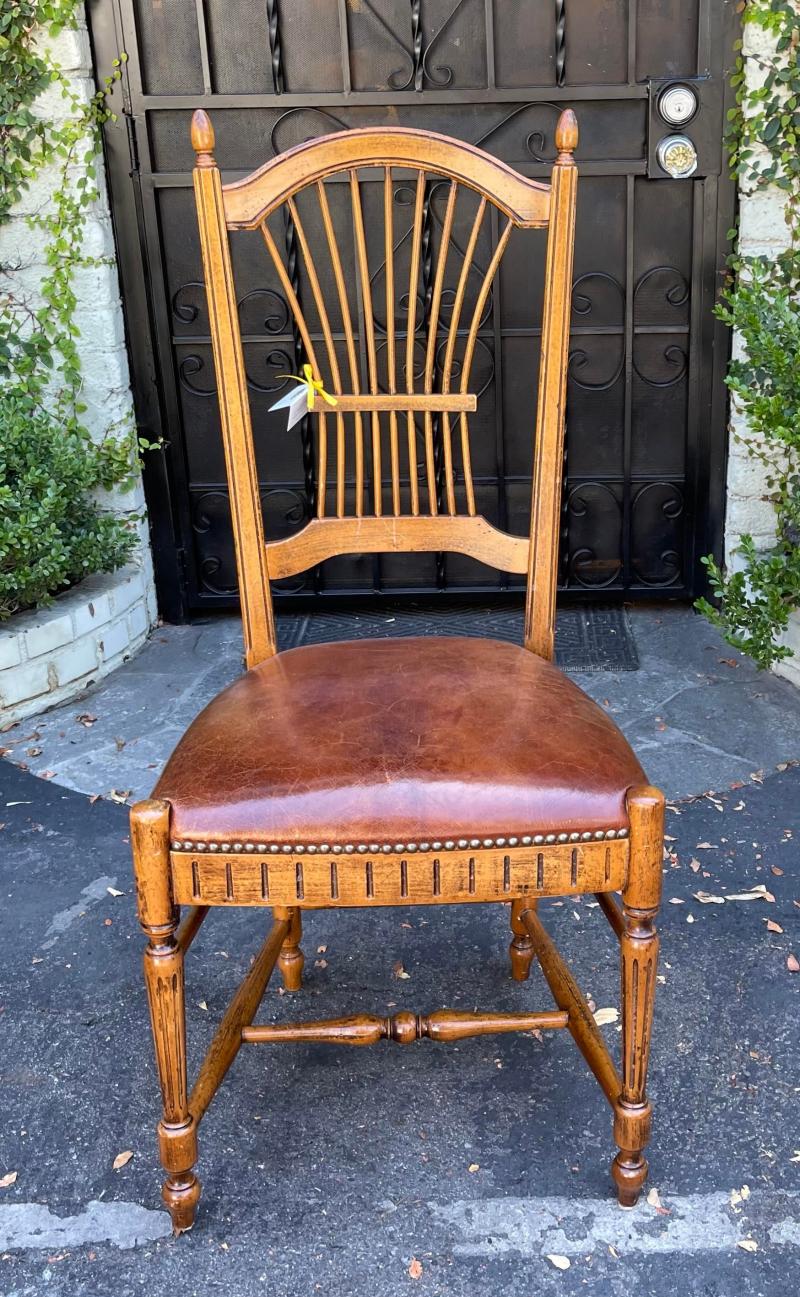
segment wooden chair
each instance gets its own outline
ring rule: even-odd
[[[645,1092],[658,947],[654,926],[662,879],[663,799],[608,716],[551,664],[575,206],[577,123],[569,110],[560,117],[551,185],[531,181],[468,144],[423,131],[383,128],[353,130],[304,143],[237,183],[221,184],[209,118],[200,110],[193,118],[194,176],[240,583],[247,671],[194,721],[171,757],[152,796],[130,812],[140,920],[148,940],[144,963],[163,1104],[158,1143],[167,1174],[163,1195],[177,1232],[192,1227],[200,1191],[195,1168],[198,1125],[242,1043],[304,1041],[365,1045],[387,1038],[401,1043],[546,1028],[568,1028],[613,1109],[617,1153],[611,1168],[622,1206],[634,1206],[644,1182],[651,1111]],[[488,902],[511,903],[511,976],[524,981],[536,955],[558,1008],[517,1014],[450,1011],[259,1026],[253,1020],[276,963],[288,991],[302,986],[301,911],[307,908]],[[469,638],[396,639],[308,646],[277,654],[269,584],[344,552],[457,552],[527,577],[523,646]],[[470,376],[478,329],[490,303],[491,284],[513,229],[548,228],[530,535],[523,538],[498,531],[478,513],[471,471],[469,415],[477,407]],[[316,397],[317,515],[296,536],[266,544],[227,230],[260,231],[308,362],[338,403],[334,409]],[[268,906],[274,918],[265,942],[225,1014],[192,1088],[187,1077],[183,959],[211,906]],[[622,1066],[618,1072],[584,997],[537,916],[538,897],[594,892],[620,944],[622,973]],[[428,302],[419,290],[426,188],[442,179],[448,193]],[[374,292],[363,200],[366,169],[377,169],[385,291]],[[293,226],[307,294],[302,306],[269,224],[284,208]],[[410,277],[407,287],[396,276],[394,189],[399,175],[413,213],[406,241]],[[475,208],[471,231],[451,289],[444,288],[457,204],[466,200]],[[494,207],[500,232],[484,271],[476,269],[475,251]],[[376,344],[376,311],[385,314],[385,347]],[[336,232],[333,189],[337,214],[346,209],[349,230]]]

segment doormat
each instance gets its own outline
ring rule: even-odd
[[[438,608],[407,601],[385,601],[376,609],[343,611],[324,610],[311,614],[284,613],[277,617],[279,647],[283,649],[338,640],[418,636],[457,636],[482,637],[522,644],[523,612],[521,608],[470,604],[451,604]],[[625,609],[618,606],[595,606],[585,605],[558,610],[556,626],[556,663],[563,670],[574,673],[635,671],[639,665],[636,646]]]

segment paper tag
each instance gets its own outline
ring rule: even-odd
[[[282,409],[288,409],[287,431],[297,424],[308,411],[308,389],[306,385],[300,385],[294,387],[269,408],[269,413]]]

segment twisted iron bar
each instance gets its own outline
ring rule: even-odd
[[[566,0],[556,0],[555,7],[555,58],[556,84],[560,87],[565,84],[566,68]]]
[[[270,52],[273,86],[276,93],[283,93],[285,87],[282,60],[282,51],[280,34],[278,0],[266,0],[266,6],[268,26],[268,36]]]
[[[411,19],[413,66],[413,77],[414,89],[418,92],[423,89],[423,77],[424,73],[423,60],[423,37],[421,19],[421,0],[411,0]]]

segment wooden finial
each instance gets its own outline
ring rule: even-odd
[[[202,109],[198,109],[193,113],[191,127],[191,140],[192,146],[197,155],[197,166],[202,167],[214,166],[214,156],[215,138],[213,126],[207,113]]]
[[[578,123],[574,112],[570,109],[566,109],[561,113],[556,127],[555,140],[560,159],[565,161],[570,160],[578,144],[579,134]]]

